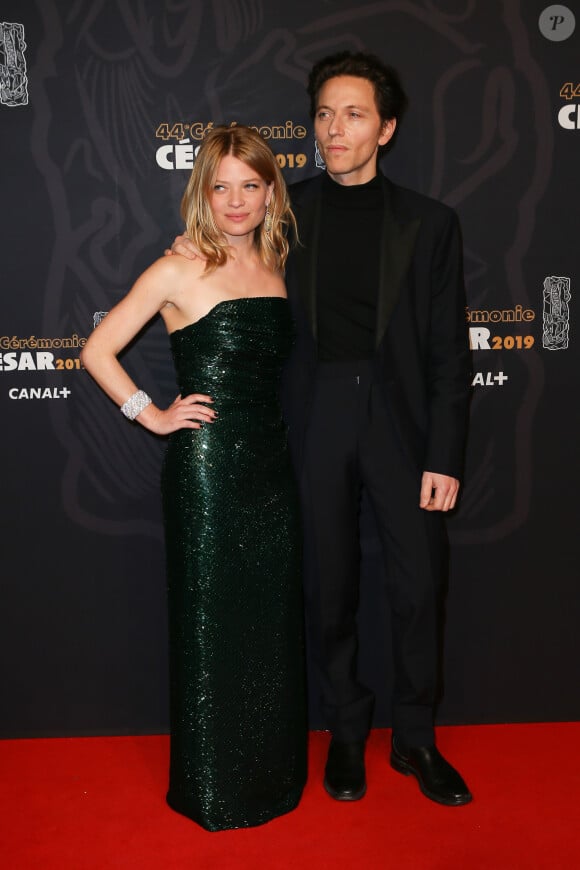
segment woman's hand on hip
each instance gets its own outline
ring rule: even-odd
[[[206,424],[215,422],[218,413],[204,403],[213,403],[212,397],[202,394],[191,394],[183,398],[179,395],[167,409],[162,410],[151,404],[136,418],[143,426],[156,434],[167,435],[182,429],[200,429]]]

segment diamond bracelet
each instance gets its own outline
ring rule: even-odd
[[[152,403],[152,399],[142,390],[138,390],[127,399],[127,400],[120,408],[121,413],[127,418],[132,421],[150,404]]]

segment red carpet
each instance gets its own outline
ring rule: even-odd
[[[310,779],[301,804],[297,810],[260,828],[209,834],[168,809],[164,801],[168,747],[166,736],[5,741],[0,743],[0,859],[2,870],[106,870],[110,868],[149,870],[189,869],[282,870],[289,868],[331,870],[374,870],[382,867],[409,870],[574,870],[580,866],[578,794],[580,790],[580,723],[439,728],[438,744],[465,776],[474,794],[474,803],[462,808],[445,808],[428,801],[420,793],[414,780],[393,772],[386,761],[388,731],[373,731],[367,752],[368,794],[356,804],[335,803],[322,791],[321,779],[328,737],[324,732],[311,735]]]

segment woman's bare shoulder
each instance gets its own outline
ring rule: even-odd
[[[144,274],[149,275],[154,279],[169,280],[176,282],[189,281],[197,279],[203,275],[205,268],[205,261],[199,258],[192,260],[177,254],[174,254],[161,257],[157,260],[148,268]]]

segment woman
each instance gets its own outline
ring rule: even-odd
[[[203,142],[182,201],[182,214],[189,234],[203,258],[164,257],[152,265],[92,334],[82,353],[83,364],[125,415],[158,434],[169,435],[162,480],[168,571],[170,648],[171,742],[169,805],[210,830],[258,825],[297,806],[305,780],[306,729],[299,542],[300,531],[297,501],[277,396],[281,368],[294,340],[282,274],[288,250],[286,230],[294,226],[284,182],[273,154],[257,132],[240,126],[214,129]],[[120,365],[116,357],[155,313],[160,312],[170,335],[180,394],[167,410],[157,407]]]

